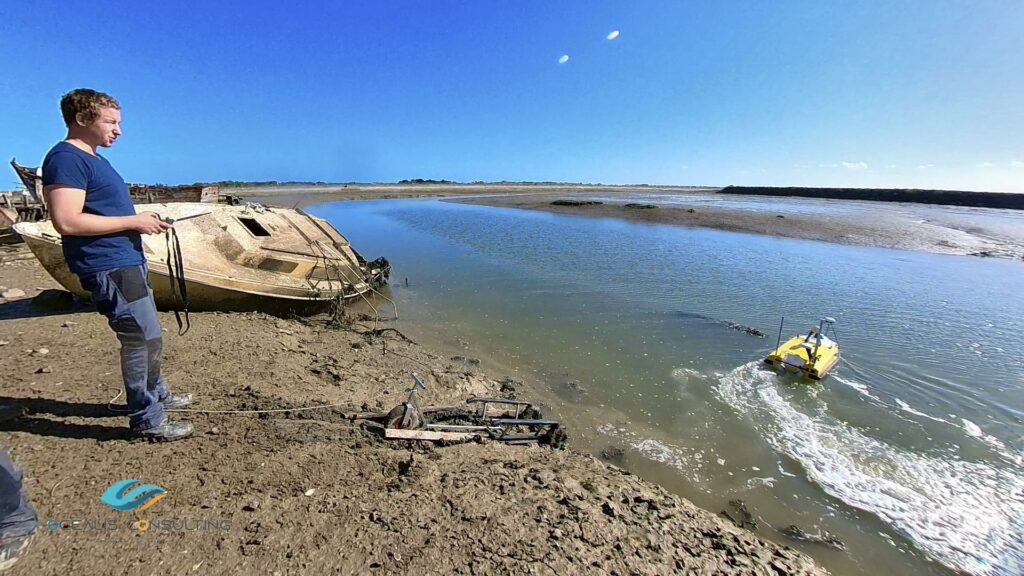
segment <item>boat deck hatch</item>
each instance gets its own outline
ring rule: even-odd
[[[238,219],[255,237],[267,237],[271,236],[270,232],[259,223],[255,218],[249,217],[238,217]]]
[[[298,266],[297,262],[286,261],[272,258],[265,258],[258,264],[258,268],[262,270],[273,271],[271,272],[289,273],[293,272]]]

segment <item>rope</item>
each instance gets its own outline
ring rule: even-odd
[[[350,405],[342,403],[330,404],[289,408],[262,409],[256,410],[206,410],[180,409],[166,410],[167,412],[205,414],[255,414],[274,413],[303,411],[342,407],[346,407],[352,410],[357,410]],[[123,389],[107,403],[107,409],[116,413],[127,413],[129,410],[116,407],[112,404],[125,394]]]
[[[190,330],[189,305],[182,252],[179,239],[176,230],[172,227],[165,232],[166,254],[171,293],[174,297],[176,292],[182,303],[185,319],[183,323],[178,310],[174,310],[180,336]],[[346,281],[354,286],[343,268],[331,262],[334,258],[329,257],[320,242],[309,237],[297,226],[289,221],[315,252],[314,257],[315,261],[323,260],[328,283],[332,282],[330,275],[332,269],[339,279],[338,284],[343,287]],[[301,407],[249,410],[200,410],[180,409],[166,410],[170,412],[205,414],[263,414],[312,410],[342,407],[352,407],[342,403]],[[113,407],[113,403],[125,394],[123,389],[107,403],[107,409],[116,413],[126,413],[128,410]],[[376,325],[380,317],[379,313],[363,292],[358,294],[375,314],[373,332],[377,332]],[[258,214],[264,213],[267,208],[257,203],[246,203],[244,211],[251,210]],[[398,317],[397,306],[395,302],[371,286],[367,282],[370,292],[376,294],[395,306],[395,317]],[[337,252],[358,270],[359,266],[342,250],[336,248]],[[312,217],[300,209],[295,210],[310,220],[317,228],[322,229]],[[425,366],[423,362],[402,354],[396,354]],[[313,289],[311,270],[306,279]],[[343,288],[339,292],[339,298],[343,298]]]
[[[175,307],[174,312],[179,332],[179,336],[184,334],[190,329],[189,306],[182,253],[179,239],[176,230],[172,227],[165,231],[165,239],[167,254],[168,275],[172,297],[177,294],[183,304],[185,320],[183,324],[179,311]]]
[[[251,211],[256,214],[262,214],[267,211],[267,207],[259,203],[253,202],[246,202],[243,208],[243,214]]]
[[[381,316],[379,311],[368,298],[366,293],[370,292],[382,298],[393,306],[396,320],[398,316],[397,303],[374,288],[370,282],[370,278],[362,278],[357,274],[355,281],[351,280],[343,267],[332,263],[337,258],[329,258],[320,242],[309,237],[300,227],[289,221],[292,225],[306,241],[315,254],[316,261],[322,258],[328,282],[331,283],[330,273],[332,269],[342,280],[339,284],[338,297],[343,308],[344,294],[344,286],[346,282],[353,286],[360,282],[366,283],[368,289],[357,294],[374,313],[374,331]],[[348,270],[355,272],[362,266],[368,264],[354,261],[349,254],[340,248],[335,247],[335,251],[349,264]],[[304,217],[325,235],[329,235],[315,218],[296,206],[295,211]],[[312,268],[307,278],[308,283],[312,272]]]

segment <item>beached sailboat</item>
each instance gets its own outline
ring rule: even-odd
[[[225,204],[180,202],[161,204],[136,204],[137,212],[152,211],[173,222],[180,249],[180,261],[171,238],[164,235],[142,235],[143,247],[149,270],[149,278],[158,308],[176,311],[185,307],[177,283],[183,279],[191,311],[264,311],[274,313],[310,314],[328,310],[333,302],[359,297],[386,283],[391,268],[383,257],[369,263],[351,247],[347,239],[326,221],[295,209],[275,208],[254,204],[235,206]],[[14,227],[52,277],[71,292],[83,297],[89,296],[67,267],[61,249],[61,238],[49,220],[38,222],[20,222]],[[180,263],[180,279],[175,271]]]
[[[778,345],[764,360],[769,366],[782,368],[790,372],[798,372],[813,380],[819,380],[837,365],[840,352],[834,329],[835,320],[829,317],[821,318],[819,325],[812,327],[806,335],[797,335]],[[781,341],[782,323],[780,323],[779,341]],[[829,338],[826,334],[831,329],[833,338]]]

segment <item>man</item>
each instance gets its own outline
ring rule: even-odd
[[[22,482],[23,476],[21,472],[12,462],[6,450],[0,448],[0,571],[6,570],[15,564],[19,558],[23,554],[36,527],[37,517],[24,492]]]
[[[159,234],[172,227],[153,212],[136,213],[126,183],[107,160],[96,152],[98,147],[109,148],[121,134],[119,103],[109,95],[89,89],[75,89],[61,98],[61,111],[68,130],[66,139],[53,147],[44,159],[43,172],[44,193],[54,226],[62,236],[64,256],[71,272],[75,273],[101,313],[105,315],[121,344],[121,367],[129,414],[129,424],[134,434],[151,439],[169,441],[189,437],[193,426],[187,422],[173,422],[165,416],[165,409],[183,408],[191,403],[191,394],[170,394],[161,372],[162,336],[151,289],[148,284],[146,263],[142,248],[141,234]]]

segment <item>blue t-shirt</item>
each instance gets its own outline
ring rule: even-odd
[[[136,214],[126,183],[106,159],[99,155],[93,156],[62,140],[47,153],[43,163],[43,186],[58,184],[87,191],[82,212],[103,216],[130,216]],[[82,275],[129,266],[139,265],[145,263],[140,233],[133,230],[98,236],[80,236],[62,235],[63,253],[70,269],[75,274]]]

